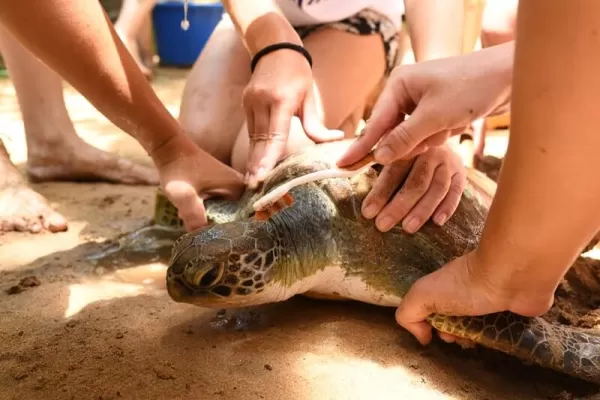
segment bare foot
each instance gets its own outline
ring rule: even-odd
[[[105,181],[109,182],[136,185],[159,185],[158,173],[155,168],[141,165],[98,149],[88,144],[77,136],[71,137],[66,142],[50,145],[28,146],[28,174],[31,180],[36,182],[45,181]]]
[[[18,171],[11,162],[3,145],[0,140],[0,232],[15,231],[26,231],[37,233],[44,229],[54,232],[67,231],[67,223],[65,218],[50,207],[46,200],[40,195],[28,187]]]

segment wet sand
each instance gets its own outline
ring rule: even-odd
[[[145,225],[152,213],[154,188],[105,184],[51,183],[34,186],[69,219],[70,231],[57,234],[37,234],[9,233],[0,237],[0,399],[398,399],[568,399],[596,394],[597,388],[553,372],[526,366],[514,359],[483,349],[464,350],[437,341],[423,349],[410,335],[394,323],[394,310],[350,302],[331,302],[296,298],[284,303],[223,313],[172,302],[164,291],[164,265],[157,259],[123,269],[96,265],[86,257],[99,249],[102,241]],[[143,162],[150,162],[136,142],[111,125],[70,87],[67,91],[67,104],[82,138],[97,146]],[[0,135],[12,137],[7,146],[15,162],[22,164],[26,158],[22,126],[12,85],[4,79],[0,83]],[[564,288],[551,317],[564,323],[596,325],[593,296],[583,305],[577,283]],[[160,70],[153,85],[175,115],[186,71]],[[579,277],[590,288],[596,275]]]

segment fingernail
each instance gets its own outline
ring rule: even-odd
[[[380,148],[375,149],[374,156],[376,160],[376,161],[382,164],[386,164],[391,163],[394,159],[394,153],[389,146],[384,146]]]
[[[385,232],[389,230],[393,226],[393,222],[391,217],[383,217],[382,219],[376,222],[376,224],[379,230]]]
[[[442,213],[442,214],[437,215],[434,217],[434,221],[436,224],[441,226],[442,225],[446,222],[447,216],[447,215]]]
[[[403,224],[403,229],[408,232],[410,233],[414,233],[417,229],[419,225],[420,221],[416,218],[414,217],[409,219],[404,223]]]
[[[377,207],[375,204],[371,203],[366,205],[363,211],[363,216],[368,219],[369,219],[373,218],[376,215],[377,211]]]

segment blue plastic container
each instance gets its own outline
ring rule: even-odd
[[[188,67],[194,64],[216,26],[222,17],[224,10],[221,2],[197,4],[188,3],[188,18],[190,25],[188,30],[184,31],[180,26],[184,16],[184,1],[167,1],[157,3],[152,12],[155,34],[156,46],[161,65],[183,67]]]

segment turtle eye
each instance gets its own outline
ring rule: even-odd
[[[187,274],[187,279],[190,284],[199,289],[207,289],[212,287],[217,284],[220,279],[223,275],[224,267],[222,263],[216,263],[199,269],[193,269],[187,270],[191,273]]]
[[[220,272],[221,266],[220,264],[215,264],[210,270],[202,275],[199,281],[198,286],[201,287],[210,287],[216,283],[220,276]]]

